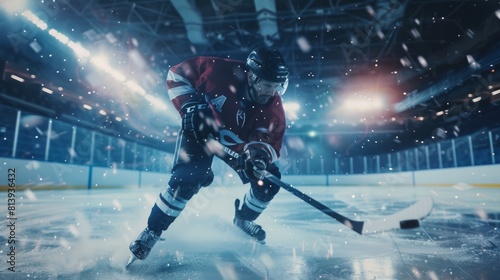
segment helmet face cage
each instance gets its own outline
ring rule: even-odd
[[[289,82],[288,78],[284,81],[286,82],[280,83],[280,85],[276,88],[276,92],[280,95],[283,95],[286,91],[288,87]],[[257,84],[261,78],[252,72],[249,74],[251,75],[250,78],[252,82],[252,84]]]
[[[271,48],[257,48],[251,52],[247,59],[246,63],[247,69],[251,71],[257,78],[252,78],[255,84],[258,80],[258,78],[268,81],[281,84],[276,91],[281,95],[285,92],[288,85],[288,76],[289,74],[288,69],[283,58],[278,50]]]
[[[279,87],[278,86],[277,91],[279,95],[283,95],[286,91],[288,87],[289,82],[288,77],[283,84],[282,82]]]

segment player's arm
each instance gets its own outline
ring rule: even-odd
[[[244,147],[249,147],[253,143],[263,143],[259,146],[269,152],[271,163],[277,161],[280,156],[280,152],[286,128],[286,120],[281,98],[277,97],[272,105],[263,110],[259,116],[259,119],[256,121],[248,138],[247,145]]]
[[[206,140],[210,135],[215,136],[218,130],[212,111],[203,94],[203,89],[199,87],[203,82],[204,72],[211,68],[207,65],[210,61],[202,57],[197,57],[185,61],[170,68],[167,78],[167,87],[169,96],[173,105],[179,112],[182,118],[182,130],[187,134],[192,136],[200,142]]]
[[[283,111],[279,109],[273,111],[276,116],[268,118],[261,118],[264,120],[271,120],[268,122],[262,122],[257,124],[261,126],[254,129],[249,137],[250,141],[245,144],[239,160],[240,174],[249,178],[252,179],[253,175],[253,169],[264,170],[272,163],[278,160],[283,139],[286,125]]]
[[[175,108],[182,114],[182,105],[189,100],[199,100],[203,102],[204,98],[198,85],[201,83],[201,78],[204,72],[206,61],[203,57],[199,57],[186,60],[170,68],[167,77],[167,91],[170,99]]]

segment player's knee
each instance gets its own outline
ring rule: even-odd
[[[202,187],[206,187],[212,184],[212,183],[214,179],[214,174],[211,170],[209,171],[208,171],[203,181],[200,185]]]
[[[251,182],[251,186],[253,193],[257,199],[258,199],[265,202],[271,201],[278,192],[279,192],[280,188],[278,185],[272,184],[264,180],[264,184],[263,184],[259,182]],[[278,178],[281,178],[281,174],[278,167],[274,164],[272,164],[268,167],[267,171],[273,175]]]
[[[186,200],[191,199],[200,189],[200,188],[208,186],[212,183],[214,179],[214,175],[212,171],[208,171],[204,176],[181,176],[177,175],[170,178],[169,185],[172,190],[176,193],[176,195]]]
[[[267,184],[261,185],[255,184],[255,186],[252,182],[251,186],[254,197],[263,202],[267,202],[271,201],[278,192],[280,188],[278,186]]]

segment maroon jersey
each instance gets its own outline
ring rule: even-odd
[[[185,61],[170,68],[167,79],[167,88],[170,99],[177,110],[182,114],[180,107],[189,99],[205,99],[213,111],[214,117],[220,126],[219,141],[240,154],[246,145],[261,144],[267,147],[274,163],[278,159],[286,126],[284,111],[281,97],[277,94],[267,105],[256,105],[250,104],[242,98],[244,93],[247,89],[247,75],[244,62],[214,57],[196,57]]]

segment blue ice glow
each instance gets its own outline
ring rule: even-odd
[[[480,275],[485,279],[494,279],[499,271],[496,244],[500,244],[498,227],[500,212],[497,188],[477,188],[463,184],[450,187],[392,187],[388,186],[366,187],[327,187],[323,186],[297,187],[344,215],[363,219],[382,218],[411,204],[420,197],[432,195],[435,202],[434,211],[420,223],[422,227],[406,230],[399,230],[364,236],[355,233],[285,191],[279,193],[257,221],[267,230],[266,246],[249,240],[232,224],[234,198],[242,196],[248,189],[244,186],[225,186],[218,184],[201,190],[188,204],[177,220],[162,236],[165,240],[157,243],[146,261],[137,261],[126,271],[123,266],[128,257],[128,245],[145,226],[151,208],[160,190],[152,188],[38,191],[32,190],[18,193],[24,198],[18,209],[18,215],[23,224],[15,234],[23,239],[16,252],[19,262],[16,277],[59,278],[110,279],[156,279],[163,277],[176,279],[395,279],[410,273],[417,278],[434,279],[448,278],[450,272],[458,279],[465,279],[472,275]],[[7,226],[4,218],[0,223],[0,227]]]

